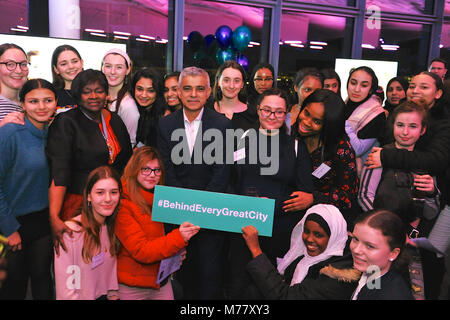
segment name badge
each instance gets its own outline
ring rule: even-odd
[[[314,176],[319,179],[320,179],[332,168],[330,167],[324,163],[323,163],[311,174]]]
[[[235,162],[245,158],[246,156],[245,152],[245,148],[242,148],[234,152],[234,160]]]
[[[105,254],[106,253],[102,251],[102,252],[93,257],[92,260],[91,269],[94,269],[100,265],[104,262]]]

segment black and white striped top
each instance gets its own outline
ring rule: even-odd
[[[22,108],[19,103],[12,101],[8,99],[1,95],[0,96],[0,121],[8,114],[15,111],[22,111]]]

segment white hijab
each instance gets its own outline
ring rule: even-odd
[[[307,274],[310,266],[334,256],[342,256],[346,242],[348,237],[347,232],[347,224],[340,211],[335,206],[326,204],[317,204],[308,209],[305,215],[299,223],[294,228],[291,235],[291,243],[289,251],[285,255],[278,263],[278,271],[283,275],[285,270],[294,260],[303,255],[304,256],[297,265],[291,282],[291,286],[297,283],[301,283]],[[320,254],[313,257],[308,255],[305,245],[302,239],[303,228],[307,217],[313,213],[315,213],[321,216],[328,224],[330,231],[330,237],[326,249]]]

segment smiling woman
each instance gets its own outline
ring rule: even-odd
[[[9,299],[22,300],[26,297],[28,279],[31,278],[31,286],[34,299],[50,299],[54,296],[50,268],[52,252],[51,232],[48,217],[48,189],[49,169],[45,152],[48,122],[56,109],[56,91],[52,84],[42,79],[34,79],[26,82],[19,94],[22,107],[25,112],[25,121],[24,125],[9,123],[0,128],[0,233],[7,237],[9,245],[12,249],[6,257],[8,277],[0,291],[0,300]],[[32,265],[34,268],[27,268],[26,264]]]
[[[20,47],[14,44],[5,43],[5,44],[0,45],[0,121],[0,126],[8,122],[21,123],[23,124],[23,119],[19,113],[22,109],[19,103],[19,92],[26,81],[29,71],[27,58],[24,50]],[[9,117],[5,120],[2,120],[6,117]]]
[[[402,222],[398,216],[391,212],[386,210],[374,210],[360,215],[355,221],[355,226],[352,235],[352,240],[350,246],[354,262],[354,268],[362,272],[362,276],[352,298],[354,300],[412,300],[411,288],[407,284],[402,275],[407,269],[405,250],[405,230]]]
[[[136,136],[136,142],[138,147],[145,145],[148,146],[156,147],[157,135],[157,128],[158,120],[169,113],[168,106],[164,102],[160,75],[153,69],[144,68],[135,73],[132,79],[131,86],[131,94],[138,107],[138,111],[140,114]]]
[[[89,172],[101,165],[110,165],[121,173],[132,153],[129,135],[125,126],[120,117],[104,108],[108,89],[108,83],[104,74],[99,71],[88,69],[78,74],[72,84],[72,93],[77,102],[78,107],[57,115],[49,130],[47,151],[51,168],[50,205],[51,222],[55,238],[55,246],[58,253],[63,233],[69,231],[62,221],[72,217],[81,204],[81,194]],[[63,249],[66,249],[63,241],[62,243]]]
[[[297,148],[295,140],[286,133],[285,123],[288,101],[288,95],[283,91],[276,88],[265,90],[260,96],[257,105],[257,112],[259,119],[259,128],[254,135],[255,139],[244,139],[243,153],[245,157],[236,164],[234,189],[237,194],[264,197],[275,199],[273,233],[271,238],[261,238],[261,246],[272,263],[276,264],[276,258],[284,255],[289,248],[289,236],[292,229],[302,217],[304,210],[311,204],[313,187],[311,175],[311,166],[309,154],[304,143],[299,141]],[[247,291],[247,285],[252,282],[245,270],[245,266],[250,260],[249,252],[242,238],[239,234],[230,235],[230,264],[229,295],[232,299],[251,298],[260,298]],[[270,174],[261,174],[261,170],[267,168],[267,163],[259,156],[256,163],[252,163],[250,154],[262,154],[263,146],[267,146],[267,150],[264,154],[277,160],[278,167]],[[298,206],[287,211],[283,204],[286,200],[294,198],[294,191],[302,195],[303,202]]]
[[[84,300],[107,299],[115,300],[118,296],[117,267],[117,257],[119,242],[114,233],[114,226],[117,214],[122,188],[120,177],[116,171],[108,166],[102,166],[89,173],[83,193],[81,213],[64,224],[74,233],[63,237],[68,246],[68,250],[55,255],[54,262],[56,293],[56,300]]]
[[[129,92],[130,88],[130,76],[132,68],[130,59],[127,53],[117,48],[113,48],[105,53],[102,62],[102,71],[105,75],[108,82],[109,88],[107,93],[109,101],[108,102],[108,109],[112,112],[120,116],[126,127],[130,136],[130,141],[133,147],[137,144],[136,138],[138,127],[138,123],[140,116],[138,108],[135,102],[132,98]]]
[[[186,246],[191,237],[198,232],[199,228],[187,222],[182,223],[179,227],[166,234],[163,223],[152,221],[151,217],[155,185],[164,185],[164,168],[161,156],[157,150],[151,147],[145,146],[135,150],[133,155],[125,168],[122,180],[124,185],[124,196],[115,227],[115,232],[122,245],[118,258],[118,266],[119,296],[121,300],[174,300],[171,280],[165,280],[160,284],[156,282],[160,264],[163,257],[171,257]]]
[[[357,284],[361,272],[352,268],[352,260],[350,255],[344,252],[347,239],[347,226],[344,218],[337,208],[331,205],[318,204],[310,208],[302,219],[292,230],[291,243],[290,249],[278,263],[276,268],[270,262],[259,246],[258,233],[254,227],[248,226],[243,229],[243,236],[252,255],[253,259],[247,264],[246,269],[252,277],[252,286],[256,286],[266,299],[296,299],[300,300],[313,299],[319,300],[326,299],[349,299]]]
[[[58,91],[58,105],[57,112],[61,112],[66,111],[76,106],[76,102],[71,95],[70,91],[73,79],[83,70],[83,61],[77,49],[69,45],[61,45],[54,50],[52,57],[52,69],[53,83]]]
[[[217,71],[213,91],[215,102],[214,107],[216,111],[223,114],[232,120],[232,124],[234,129],[240,128],[244,130],[255,127],[257,120],[257,115],[247,105],[245,82],[246,80],[246,74],[243,68],[237,62],[230,60],[222,64]]]

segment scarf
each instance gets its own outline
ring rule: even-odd
[[[291,286],[297,283],[301,283],[308,273],[310,267],[333,256],[342,256],[348,236],[347,235],[347,224],[340,211],[335,206],[326,204],[317,204],[308,209],[305,215],[299,223],[294,228],[291,235],[291,243],[289,251],[286,254],[278,263],[278,267],[277,268],[280,274],[284,274],[285,269],[295,260],[300,256],[304,256],[297,265],[291,282]],[[329,227],[331,234],[325,251],[318,255],[313,257],[308,255],[307,252],[306,247],[302,239],[303,228],[307,217],[314,212],[325,220]]]

